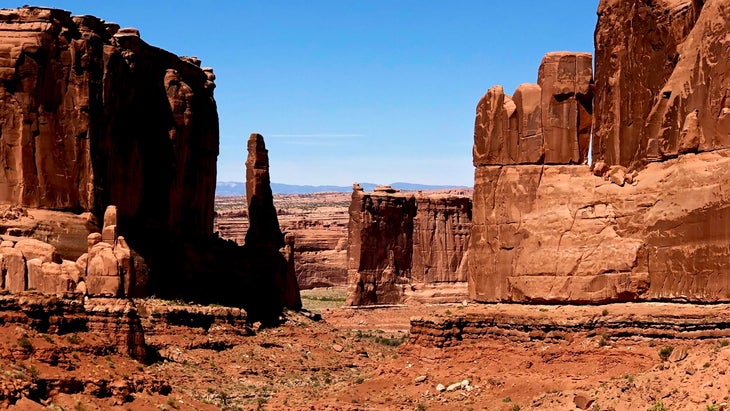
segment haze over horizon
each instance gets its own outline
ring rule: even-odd
[[[246,140],[252,131],[263,134],[270,156],[272,181],[296,185],[349,185],[356,181],[391,182],[398,181],[434,185],[473,185],[472,146],[475,107],[480,97],[493,85],[502,84],[509,95],[519,83],[536,81],[537,68],[545,52],[563,50],[592,52],[598,0],[570,2],[516,0],[508,4],[468,1],[447,4],[406,1],[339,2],[320,0],[305,2],[266,1],[224,1],[213,3],[198,1],[127,1],[123,3],[40,0],[32,5],[62,8],[75,15],[88,14],[129,27],[137,27],[146,42],[179,55],[194,55],[202,60],[202,66],[212,66],[217,77],[215,94],[220,120],[220,150],[217,181],[245,181]],[[23,6],[20,2],[2,5],[7,8]]]

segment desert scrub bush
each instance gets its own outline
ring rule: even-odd
[[[75,334],[69,334],[66,338],[67,341],[71,344],[79,344],[80,342],[80,338],[77,334],[73,333]]]
[[[716,405],[712,404],[710,404],[706,406],[706,411],[719,411],[719,409]]]
[[[658,400],[657,400],[653,406],[648,410],[651,411],[669,411],[668,407],[665,406],[662,401]]]
[[[666,346],[659,350],[659,357],[664,361],[666,361],[669,357],[673,351],[674,347],[672,346]]]
[[[598,346],[600,347],[604,347],[609,345],[609,341],[607,337],[606,339],[606,335],[602,335],[599,341],[598,342]]]
[[[33,345],[31,340],[26,336],[24,336],[17,340],[17,345],[21,348],[27,351],[29,351],[33,349]]]
[[[388,346],[396,347],[401,345],[407,340],[408,336],[407,334],[400,337],[391,336],[390,338],[384,337],[376,336],[374,340],[377,343]]]

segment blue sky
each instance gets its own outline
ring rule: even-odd
[[[198,1],[186,0],[63,1],[41,0],[33,4],[61,8],[76,14],[91,14],[126,27],[137,27],[146,42],[180,55],[195,55],[215,70],[221,135],[218,181],[245,181],[246,138],[254,131],[264,135],[270,154],[272,181],[293,184],[327,184],[348,185],[355,181],[382,183],[401,181],[430,184],[470,185],[474,182],[471,154],[475,105],[490,86],[501,83],[510,94],[519,83],[535,81],[540,60],[548,50],[592,51],[598,0],[431,1],[417,0]],[[28,2],[4,3],[2,7],[16,7]]]

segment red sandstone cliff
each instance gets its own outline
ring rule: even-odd
[[[212,209],[218,149],[218,127],[212,71],[199,68],[199,60],[182,58],[146,44],[135,30],[122,28],[91,16],[72,16],[66,11],[38,8],[0,10],[0,116],[3,120],[0,134],[5,144],[0,152],[0,201],[34,207],[75,211],[91,211],[100,216],[108,204],[118,205],[120,222],[131,230],[164,229],[176,235],[212,236]]]
[[[265,192],[268,187],[268,161],[264,178],[255,179],[253,197],[264,199],[252,226],[258,227],[255,238],[243,248],[213,236],[214,195],[219,138],[212,69],[201,68],[199,59],[180,57],[144,43],[135,29],[120,29],[117,25],[89,16],[72,16],[66,11],[33,7],[0,11],[0,143],[0,203],[78,213],[86,211],[92,214],[71,223],[74,235],[64,234],[63,257],[76,260],[87,248],[87,234],[103,228],[103,232],[89,237],[88,254],[77,262],[90,295],[158,296],[247,307],[252,317],[276,318],[283,305],[295,307],[298,294],[291,284],[281,282],[292,275],[278,250],[284,243],[272,204],[267,203]],[[64,292],[67,287],[33,283],[46,275],[40,262],[24,254],[16,272],[27,271],[28,279],[22,287]],[[6,231],[38,237],[37,226],[26,229],[21,220]],[[52,227],[45,241],[57,241],[65,227]],[[1,249],[4,261],[17,254],[12,243]],[[109,205],[115,205],[114,224],[108,224],[104,212]],[[62,270],[50,265],[49,278]],[[258,170],[259,161],[250,170]]]
[[[654,2],[603,0],[599,6],[599,17],[595,35],[596,55],[596,121],[594,127],[594,159],[638,169],[647,161],[670,158],[684,152],[707,151],[730,146],[730,128],[725,111],[730,111],[726,91],[728,87],[725,36],[730,28],[727,16],[729,5],[724,1],[668,0]]]
[[[348,260],[348,295],[346,305],[388,304],[400,303],[410,298],[437,301],[441,299],[462,299],[466,291],[460,288],[466,279],[466,259],[471,223],[471,201],[465,197],[449,195],[434,195],[428,196],[405,193],[398,193],[391,189],[383,188],[367,194],[357,184],[353,191],[350,209]],[[440,292],[430,289],[437,284],[443,288]]]
[[[518,161],[503,156],[482,163],[481,147],[501,147],[482,131],[495,122],[484,122],[484,103],[478,104],[475,131],[475,167],[474,218],[469,255],[469,283],[471,296],[480,301],[534,301],[572,303],[645,300],[669,300],[711,302],[730,300],[730,268],[726,263],[730,254],[727,195],[724,184],[729,155],[726,94],[730,52],[723,46],[729,26],[730,6],[722,1],[666,1],[650,2],[605,0],[600,3],[596,42],[595,108],[593,130],[593,172],[567,155],[576,149],[561,146],[558,162]],[[562,141],[577,142],[579,156],[584,155],[585,127],[579,110],[591,111],[586,99],[579,106],[577,121],[572,111],[553,110],[553,124],[577,125],[558,129]],[[536,89],[523,87],[516,92],[515,110],[523,109],[521,128],[535,129]],[[541,67],[542,102],[550,87],[563,87]],[[514,141],[511,134],[496,133],[499,141]],[[542,104],[543,134],[547,122]],[[546,153],[550,145],[546,137],[543,147]]]

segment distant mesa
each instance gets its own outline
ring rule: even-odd
[[[352,186],[322,185],[296,185],[277,183],[271,183],[271,189],[274,194],[309,194],[327,192],[335,192],[350,193],[352,190]],[[431,185],[402,182],[396,182],[387,185],[393,188],[401,191],[438,190],[446,190],[460,188],[469,188],[471,187],[452,185]],[[216,196],[241,196],[245,195],[245,183],[239,182],[218,182],[215,189]],[[364,191],[373,191],[381,184],[370,183],[359,183]]]

